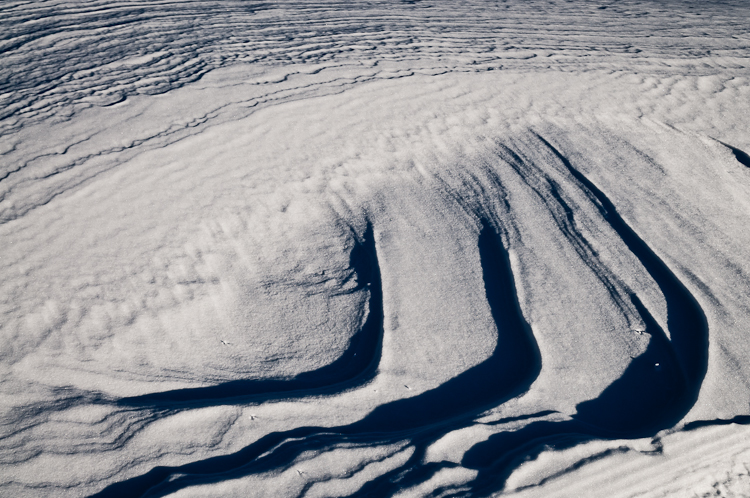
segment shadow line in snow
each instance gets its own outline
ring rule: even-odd
[[[415,450],[405,463],[366,483],[354,496],[388,496],[430,478],[442,469],[459,466],[452,462],[424,462],[428,447],[449,432],[471,425],[475,416],[487,408],[502,403],[528,389],[542,367],[538,347],[520,310],[508,254],[500,237],[485,220],[477,239],[487,299],[498,329],[498,344],[490,358],[434,389],[411,398],[398,400],[378,407],[358,423],[333,428],[305,427],[270,434],[234,454],[219,456],[176,467],[157,467],[145,474],[107,487],[96,496],[162,496],[193,485],[211,483],[289,467],[304,451],[321,452],[346,443],[381,445],[407,441]],[[647,350],[632,361],[624,373],[595,399],[580,403],[572,419],[560,422],[537,420],[550,412],[521,417],[535,420],[518,430],[499,433],[469,449],[460,465],[478,471],[477,477],[459,490],[448,490],[455,495],[474,496],[487,494],[503,488],[508,477],[521,463],[549,449],[563,450],[594,439],[645,438],[676,424],[694,404],[707,368],[708,325],[702,309],[680,280],[620,216],[611,201],[542,136],[536,138],[554,154],[659,286],[667,305],[670,340],[635,294],[624,296],[639,313],[651,338]],[[615,278],[600,266],[593,251],[575,225],[574,215],[556,185],[552,183],[546,207],[557,210],[558,224],[593,270],[604,280]],[[523,176],[537,172],[516,170]],[[617,294],[614,283],[607,288]]]
[[[649,437],[661,430],[675,425],[690,409],[697,399],[708,361],[708,327],[706,317],[697,301],[666,265],[620,216],[610,200],[545,139],[537,135],[537,139],[553,153],[579,183],[607,221],[656,282],[666,301],[671,342],[634,293],[629,297],[646,324],[646,332],[652,336],[647,350],[632,361],[621,377],[604,390],[598,398],[580,403],[572,420],[563,422],[535,421],[517,431],[500,433],[476,445],[465,454],[462,465],[480,471],[471,488],[476,492],[490,492],[504,486],[505,482],[518,465],[548,449],[562,450],[593,439],[615,439]]]
[[[437,387],[412,398],[398,400],[379,407],[359,423],[363,430],[403,431],[420,427],[470,413],[522,393],[528,388],[541,369],[541,356],[530,329],[520,309],[508,253],[500,236],[485,222],[479,234],[478,244],[487,300],[498,331],[497,345],[489,358]]]
[[[682,430],[685,431],[693,431],[704,427],[729,425],[733,424],[740,425],[750,425],[750,415],[738,415],[730,419],[696,420],[685,425]]]
[[[207,387],[181,389],[123,398],[117,401],[119,405],[141,407],[171,407],[177,404],[204,405],[236,403],[238,397],[259,396],[270,397],[297,398],[312,395],[337,393],[368,381],[374,376],[380,360],[383,324],[382,286],[372,227],[369,223],[361,241],[357,241],[350,255],[350,265],[357,280],[357,286],[352,292],[365,289],[369,290],[368,314],[362,327],[352,336],[348,349],[333,362],[316,370],[302,373],[289,380],[238,380]]]
[[[603,216],[618,234],[631,252],[635,255],[657,284],[662,292],[667,306],[667,324],[671,338],[670,342],[676,356],[681,372],[688,384],[685,403],[691,406],[697,399],[700,388],[708,366],[708,324],[704,312],[695,298],[669,268],[620,216],[612,202],[590,181],[582,174],[555,148],[541,137],[538,138],[556,155],[571,174],[597,202],[595,203]]]
[[[739,149],[725,143],[717,140],[721,144],[728,148],[734,155],[737,161],[746,167],[750,168],[750,155],[743,151]]]
[[[450,462],[424,464],[423,459],[428,447],[450,431],[470,425],[477,414],[524,392],[536,378],[541,368],[541,357],[536,342],[520,309],[508,254],[499,235],[485,221],[478,237],[478,243],[487,300],[498,330],[498,341],[495,349],[488,359],[431,390],[410,398],[397,400],[378,407],[363,419],[352,424],[333,428],[305,427],[270,434],[234,454],[219,456],[177,467],[157,467],[143,475],[109,486],[95,496],[162,496],[193,485],[216,482],[288,466],[304,451],[321,451],[343,443],[364,442],[371,445],[408,441],[416,450],[404,465],[367,483],[355,494],[366,496],[388,496],[413,483],[419,482],[443,468],[457,465]],[[551,412],[542,412],[535,415],[526,415],[519,419],[546,416]]]

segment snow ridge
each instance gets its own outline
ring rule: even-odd
[[[750,371],[750,231],[748,13],[743,1],[497,1],[158,1],[151,0],[3,2],[0,19],[0,337],[0,494],[12,496],[584,496],[593,489],[608,497],[739,493],[748,482]]]

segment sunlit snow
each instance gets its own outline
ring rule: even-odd
[[[557,0],[316,2],[310,1],[10,0],[0,4],[0,490],[2,496],[307,496],[750,496],[750,164],[750,12],[746,2]]]

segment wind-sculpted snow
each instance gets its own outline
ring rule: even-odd
[[[664,264],[621,218],[607,197],[571,165],[569,161],[544,139],[540,137],[540,141],[550,149],[599,204],[602,214],[659,285],[667,302],[667,313],[670,324],[670,341],[634,293],[630,296],[646,325],[643,332],[651,336],[648,348],[630,364],[624,373],[595,399],[579,404],[572,421],[532,423],[518,431],[494,435],[468,452],[462,463],[468,467],[481,469],[477,481],[486,486],[487,482],[504,484],[503,480],[509,476],[517,447],[525,458],[545,448],[565,449],[593,437],[645,437],[676,424],[687,412],[696,400],[706,370],[708,329],[703,311],[688,291]]]
[[[271,434],[234,454],[192,463],[178,468],[158,468],[143,476],[106,488],[100,496],[142,495],[146,492],[163,495],[194,483],[217,480],[214,474],[221,474],[220,479],[233,478],[275,467],[287,467],[303,452],[328,450],[343,446],[352,439],[370,445],[403,445],[406,439],[417,449],[402,466],[367,484],[360,492],[384,496],[391,495],[406,484],[434,474],[442,466],[433,464],[424,469],[420,464],[428,446],[449,429],[460,428],[484,407],[489,407],[525,390],[537,375],[540,367],[538,351],[518,306],[508,257],[498,236],[487,225],[480,231],[478,243],[488,302],[498,326],[498,345],[490,358],[434,389],[413,397],[399,400],[379,406],[363,419],[351,425],[331,428],[303,427],[284,433]],[[394,484],[391,479],[400,474],[399,484]],[[308,490],[314,481],[306,484]]]
[[[742,2],[242,2],[52,1],[3,3],[0,40],[0,373],[0,494],[11,496],[680,496],[748,493],[750,397],[750,230],[748,12]]]
[[[370,445],[398,444],[407,441],[416,449],[405,464],[368,483],[357,493],[375,496],[389,496],[406,487],[427,479],[445,467],[437,463],[422,465],[427,448],[445,433],[465,428],[478,413],[477,408],[500,404],[511,395],[528,388],[541,366],[534,342],[518,306],[509,259],[500,239],[490,232],[485,222],[479,234],[479,252],[484,272],[484,286],[499,332],[496,350],[490,358],[431,391],[380,406],[363,419],[351,425],[331,428],[308,427],[270,435],[234,454],[173,468],[161,467],[141,477],[111,486],[102,492],[102,496],[154,494],[162,496],[191,485],[239,477],[277,467],[287,468],[304,452],[319,452],[339,447],[354,435],[359,442],[371,437]],[[658,283],[666,299],[671,323],[671,342],[636,295],[631,293],[630,298],[645,324],[642,333],[651,337],[648,347],[599,397],[579,404],[571,420],[534,422],[516,431],[498,433],[468,451],[460,464],[479,471],[475,480],[463,484],[462,494],[481,494],[501,488],[513,469],[515,459],[532,455],[549,448],[564,449],[594,438],[646,437],[676,424],[687,412],[695,401],[706,368],[707,326],[701,308],[687,290],[619,216],[611,202],[544,138],[538,137],[538,141],[550,150],[597,203],[602,215]],[[558,204],[548,206],[553,213],[559,209],[567,216],[562,231],[581,246],[590,246],[575,228],[574,215],[551,182],[551,196]],[[509,155],[512,167],[527,183],[532,178],[523,169],[522,159],[510,149],[502,147],[501,152]],[[314,478],[302,490],[303,494],[315,484]],[[615,282],[608,282],[614,294]]]
[[[351,254],[351,264],[352,278],[357,280],[357,286],[347,292],[366,290],[370,295],[367,307],[366,317],[360,329],[351,337],[349,345],[345,352],[333,362],[316,370],[303,372],[289,380],[235,380],[208,387],[183,389],[142,395],[118,400],[118,404],[135,406],[170,405],[179,402],[199,405],[221,399],[255,396],[263,394],[267,396],[283,393],[283,397],[310,396],[320,392],[330,393],[369,381],[373,377],[379,360],[382,337],[382,292],[373,236],[372,227],[368,226],[363,242],[356,244]]]
[[[621,67],[625,65],[665,68],[686,63],[709,68],[744,68],[748,45],[743,16],[744,2],[720,2],[705,11],[700,3],[654,2],[581,3],[563,2],[403,2],[244,2],[240,1],[120,2],[46,0],[41,2],[6,2],[3,7],[0,47],[4,60],[0,92],[4,100],[2,115],[5,126],[17,127],[16,119],[53,114],[65,105],[64,114],[86,105],[112,105],[134,94],[160,94],[197,80],[211,70],[242,62],[270,64],[376,65],[382,62],[408,61],[409,69],[440,71],[509,67],[544,68],[551,66]],[[373,72],[388,73],[388,67]]]

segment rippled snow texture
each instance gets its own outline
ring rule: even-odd
[[[4,2],[0,9],[0,356],[2,411],[0,493],[12,496],[481,496],[500,493],[527,496],[631,496],[704,495],[741,496],[748,493],[748,401],[750,397],[750,165],[750,18],[745,2],[640,1],[358,2],[65,1]]]

